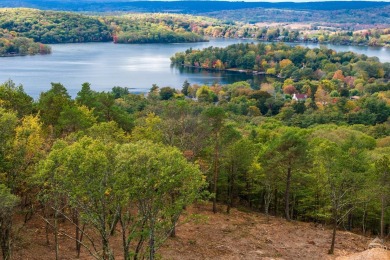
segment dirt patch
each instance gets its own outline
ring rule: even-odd
[[[294,221],[288,222],[281,218],[270,217],[269,222],[264,214],[243,212],[233,208],[230,215],[222,213],[212,214],[210,203],[190,207],[184,215],[177,229],[175,238],[169,238],[162,248],[158,252],[162,259],[178,259],[182,260],[191,259],[313,259],[335,259],[339,257],[345,256],[364,251],[372,238],[366,237],[343,231],[338,231],[336,242],[335,255],[331,256],[327,254],[330,245],[331,235],[331,230],[320,226],[316,226],[312,223],[305,223]],[[14,252],[14,259],[32,260],[37,259],[41,260],[54,259],[53,236],[50,237],[51,245],[46,245],[45,231],[43,221],[38,218],[34,218],[26,224],[16,238]],[[61,235],[61,245],[60,249],[61,259],[75,259],[75,242]],[[118,230],[117,235],[113,238],[114,250],[118,259],[122,259],[120,233]],[[61,229],[70,232],[73,227],[63,222]],[[92,259],[85,250],[82,250],[81,259]],[[338,258],[336,259],[345,260],[370,259],[372,258]],[[188,221],[183,220],[194,214],[198,216]],[[218,212],[223,212],[226,208],[221,206]],[[378,260],[387,258],[374,258]]]

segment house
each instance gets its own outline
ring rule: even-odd
[[[292,100],[299,101],[305,101],[307,99],[307,95],[305,94],[296,94],[294,93],[292,97]]]
[[[359,100],[360,98],[360,96],[351,96],[350,99],[353,100]]]

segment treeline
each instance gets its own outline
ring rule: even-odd
[[[36,43],[31,39],[24,37],[17,37],[17,33],[8,31],[0,28],[0,56],[16,56],[25,55],[46,54],[50,54],[52,49],[48,46],[41,43]]]
[[[106,23],[109,24],[114,36],[114,42],[119,43],[165,43],[188,42],[193,42],[206,41],[206,39],[193,28],[200,26],[211,26],[219,21],[210,19],[207,21],[202,21],[197,17],[179,15],[157,14],[132,14],[130,15],[126,15],[114,17],[104,17]]]
[[[57,0],[48,1],[26,0],[21,0],[17,2],[10,0],[3,0],[0,5],[6,7],[30,7],[55,10],[87,11],[92,12],[116,11],[149,12],[180,13],[195,14],[225,10],[235,10],[253,8],[277,9],[281,10],[285,9],[290,10],[325,10],[334,12],[340,10],[356,10],[370,8],[382,8],[389,5],[387,2],[361,1],[342,1],[316,2],[299,3],[287,2],[276,3],[270,2],[245,2],[217,1],[207,1],[201,4],[197,1],[135,1],[131,2],[125,1],[101,0],[102,1],[89,2],[74,0],[63,1]]]
[[[224,70],[225,69],[240,69],[274,75],[284,78],[291,78],[296,81],[306,79],[313,80],[332,79],[336,71],[340,70],[343,77],[353,77],[354,80],[359,78],[366,82],[370,80],[384,83],[390,76],[390,63],[380,63],[377,57],[370,58],[365,55],[361,55],[350,52],[336,52],[330,49],[324,48],[317,48],[311,49],[298,46],[292,47],[281,43],[275,44],[246,44],[237,44],[231,45],[225,48],[211,47],[201,50],[195,50],[189,49],[183,52],[176,53],[171,59],[172,63],[180,65],[199,67],[197,68]]]
[[[75,257],[82,250],[97,259],[153,257],[159,246],[170,235],[175,235],[174,228],[185,205],[192,203],[197,198],[210,198],[213,202],[213,212],[219,211],[217,205],[225,205],[228,213],[232,207],[240,206],[293,220],[311,221],[332,226],[336,232],[338,225],[352,231],[384,236],[389,233],[390,215],[389,209],[390,125],[388,120],[390,113],[389,90],[379,90],[371,94],[366,84],[359,100],[351,100],[344,97],[334,98],[326,103],[319,99],[320,94],[314,95],[316,104],[323,103],[318,107],[312,107],[313,102],[295,101],[275,90],[279,82],[263,84],[260,90],[254,90],[247,81],[225,86],[197,86],[184,82],[181,92],[169,87],[153,86],[147,96],[131,94],[127,88],[115,87],[109,92],[96,92],[85,82],[74,100],[69,96],[65,87],[56,82],[35,101],[11,81],[0,85],[1,148],[0,153],[0,221],[7,224],[1,226],[1,242],[7,246],[12,237],[12,214],[22,215],[27,223],[33,216],[39,216],[47,233],[46,242],[53,242],[58,256],[62,254],[57,237],[65,235],[75,240]],[[346,121],[337,114],[363,115],[374,121]],[[117,231],[122,238],[121,252],[113,251],[113,237]],[[75,228],[71,233],[59,228],[59,221],[69,223]],[[306,125],[297,124],[299,116],[306,116]],[[284,92],[290,91],[294,82],[282,87]],[[3,247],[3,256],[7,259],[8,247]],[[331,242],[331,254],[336,243]],[[307,81],[309,88],[316,86]]]
[[[0,9],[0,29],[17,32],[19,36],[30,38],[37,42],[48,43],[102,42],[107,41],[113,41],[117,43],[168,43],[205,41],[209,37],[242,38],[250,38],[268,41],[303,42],[307,41],[348,45],[354,44],[358,45],[385,46],[389,43],[389,29],[373,29],[355,32],[351,30],[334,32],[330,29],[314,30],[322,27],[314,24],[312,30],[292,30],[277,26],[265,27],[237,22],[226,22],[219,20],[205,17],[171,14],[133,14],[113,16],[91,16],[73,13],[24,9],[18,9]]]
[[[389,24],[390,19],[388,14],[390,11],[390,5],[386,4],[383,6],[369,6],[358,8],[351,8],[342,5],[348,2],[340,2],[340,8],[338,8],[332,3],[323,3],[334,10],[328,10],[319,8],[309,9],[301,8],[297,9],[269,8],[265,7],[261,8],[251,8],[230,10],[226,9],[208,12],[204,11],[198,14],[206,16],[229,21],[239,21],[252,24],[262,22],[275,22],[310,23],[322,23],[339,24],[343,25],[348,24],[352,27],[354,26],[369,25],[384,25]]]
[[[165,43],[188,42],[205,41],[205,36],[218,37],[252,37],[257,29],[253,26],[240,24],[227,23],[214,19],[203,17],[181,15],[157,14],[137,14],[113,16],[90,16],[72,13],[49,11],[43,11],[31,9],[22,9],[0,9],[0,28],[16,32],[21,36],[33,39],[43,43],[60,43],[93,42],[113,41],[117,43]]]
[[[139,42],[175,42],[182,42],[205,41],[205,36],[214,37],[240,38],[245,37],[253,37],[258,29],[256,26],[232,23],[226,23],[222,21],[205,17],[185,15],[167,14],[132,14],[115,17],[108,17],[104,18],[106,22],[114,32],[117,37],[117,41],[126,43]]]
[[[355,45],[378,46],[383,46],[390,47],[390,27],[385,29],[373,29],[357,31],[354,32],[350,31],[345,32],[325,33],[321,33],[315,36],[319,42],[328,42],[333,44],[348,45]]]
[[[390,44],[390,29],[377,29],[359,30],[355,31],[351,30],[345,30],[338,28],[322,26],[312,25],[311,28],[299,29],[288,29],[281,26],[265,27],[261,27],[256,31],[254,33],[254,38],[264,41],[275,42],[311,42],[323,44],[323,43],[327,43],[339,45],[353,45],[376,46],[384,46],[388,47]]]
[[[32,9],[24,9],[20,8],[14,9],[6,8],[8,9],[0,9],[0,28],[6,29],[10,31],[15,31],[21,36],[30,38],[37,42],[48,43],[65,43],[88,42],[99,42],[112,40],[111,34],[106,24],[105,24],[97,18],[79,14],[62,12],[48,11],[43,11]]]

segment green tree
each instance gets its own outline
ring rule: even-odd
[[[116,195],[122,199],[123,205],[121,220],[123,233],[128,235],[123,241],[125,259],[129,259],[130,254],[128,250],[132,238],[138,239],[137,245],[133,253],[134,259],[143,258],[154,259],[156,251],[174,229],[183,208],[193,202],[200,195],[200,191],[204,186],[204,179],[199,169],[192,164],[188,163],[182,154],[178,149],[146,141],[141,141],[136,143],[126,144],[121,147],[116,157],[117,167],[117,173],[121,176],[114,189]],[[133,208],[125,208],[132,204]]]
[[[283,132],[279,137],[274,139],[267,148],[267,150],[264,155],[264,164],[266,168],[273,171],[277,171],[285,177],[285,191],[284,196],[285,206],[284,208],[286,220],[291,221],[290,210],[290,196],[293,173],[295,172],[299,173],[305,170],[305,168],[308,162],[308,156],[307,151],[308,145],[305,131],[295,128],[287,128],[282,130]]]
[[[162,88],[161,88],[159,93],[161,101],[162,100],[168,100],[175,96],[176,90],[174,88],[168,87],[164,87]]]
[[[246,182],[248,178],[247,174],[254,160],[255,154],[255,149],[254,145],[252,141],[245,138],[241,138],[236,140],[223,150],[225,150],[224,157],[222,162],[224,166],[227,178],[227,213],[230,213],[230,209],[234,206],[234,199],[238,192],[236,189],[241,186],[245,186]],[[235,138],[229,135],[229,139],[233,141]]]
[[[210,127],[211,135],[210,137],[214,146],[213,151],[213,172],[212,191],[214,195],[213,200],[213,212],[216,213],[217,211],[217,196],[218,178],[220,169],[220,165],[219,161],[220,159],[221,133],[223,128],[226,115],[224,110],[220,107],[212,106],[205,110],[203,114],[206,120],[206,124]]]
[[[100,237],[101,243],[103,249],[101,254],[96,247],[94,255],[99,255],[104,259],[113,259],[113,253],[110,244],[110,235],[115,227],[115,217],[118,213],[119,209],[114,197],[108,196],[113,187],[114,177],[114,168],[113,164],[115,155],[112,145],[103,142],[99,140],[94,140],[88,137],[83,137],[81,140],[69,145],[62,141],[58,141],[53,147],[47,158],[41,163],[39,172],[41,177],[47,184],[50,193],[54,192],[53,197],[59,196],[67,198],[71,207],[78,209],[84,222],[88,223],[96,230]],[[56,214],[61,214],[59,208],[54,207]]]
[[[338,226],[344,218],[352,212],[361,198],[359,193],[365,180],[365,175],[367,162],[366,149],[372,147],[369,138],[361,138],[356,136],[355,132],[338,129],[331,131],[326,135],[322,135],[320,131],[314,134],[321,137],[313,139],[314,148],[313,152],[314,158],[314,167],[325,180],[326,185],[325,190],[327,192],[331,207],[331,218],[333,225],[333,229],[331,245],[329,250],[329,254],[333,254],[335,245],[336,233]]]
[[[38,109],[40,110],[41,118],[44,124],[54,126],[56,126],[60,117],[61,112],[68,106],[70,106],[72,102],[70,97],[66,89],[62,84],[58,83],[51,83],[52,86],[50,90],[41,93],[38,103]]]
[[[10,193],[10,189],[5,186],[5,185],[0,183],[0,246],[2,251],[2,255],[4,260],[10,260],[12,256],[11,253],[11,242],[13,222],[13,214],[15,208],[19,202],[19,198],[16,196]]]
[[[0,85],[0,106],[6,109],[12,110],[18,113],[19,117],[32,113],[33,109],[33,99],[25,93],[22,85],[16,86],[13,81],[10,80]]]
[[[383,155],[375,161],[375,163],[374,170],[376,174],[375,177],[377,185],[376,186],[379,193],[380,200],[381,206],[380,229],[380,235],[383,240],[385,236],[384,232],[385,222],[385,211],[388,204],[388,202],[390,195],[390,161],[389,156],[385,155]]]

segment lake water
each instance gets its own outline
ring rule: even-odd
[[[240,42],[251,42],[251,40],[225,39],[213,39],[209,42],[195,43],[167,44],[138,44],[130,45],[107,43],[62,44],[52,45],[52,55],[44,55],[0,58],[0,82],[4,82],[9,79],[24,86],[25,92],[37,99],[40,93],[49,89],[51,82],[60,82],[67,88],[70,95],[74,97],[81,88],[82,83],[89,82],[95,91],[108,91],[114,86],[126,87],[138,92],[146,92],[154,83],[161,87],[168,86],[180,89],[185,79],[191,83],[210,84],[217,82],[225,84],[241,80],[253,79],[252,75],[230,72],[215,72],[179,69],[171,66],[169,58],[175,53],[190,48],[199,49],[211,46],[221,47]],[[330,46],[326,47],[341,51],[352,51],[365,54],[369,56],[378,56],[382,62],[390,62],[390,49],[358,46]],[[310,48],[319,46],[314,44],[306,44]],[[256,81],[262,79],[257,76]]]

